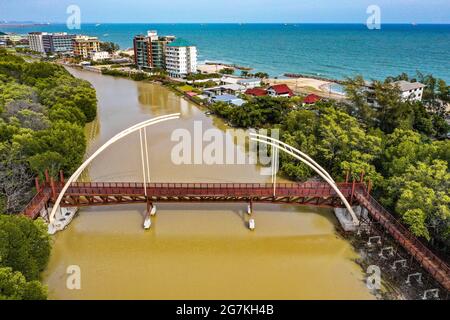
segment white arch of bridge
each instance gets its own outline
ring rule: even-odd
[[[249,133],[252,136],[251,140],[257,142],[272,146],[274,148],[282,151],[292,156],[300,161],[304,163],[312,169],[324,179],[334,190],[344,204],[352,218],[354,224],[359,224],[359,220],[354,212],[353,208],[351,206],[348,201],[339,189],[334,181],[324,168],[318,164],[308,156],[301,152],[301,151],[278,140],[270,137],[253,133]]]
[[[129,128],[123,131],[116,135],[107,142],[101,147],[84,162],[73,174],[68,180],[62,189],[53,207],[49,217],[49,223],[52,224],[55,222],[55,216],[57,211],[64,196],[71,184],[77,180],[81,174],[95,158],[96,158],[104,151],[113,144],[135,132],[140,131],[141,144],[142,146],[142,134],[141,130],[156,124],[167,121],[177,119],[180,117],[180,113],[173,114],[162,116],[145,121]],[[144,178],[146,173],[144,168]]]

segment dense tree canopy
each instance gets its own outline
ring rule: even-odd
[[[212,109],[219,115],[230,120],[236,126],[244,128],[260,128],[268,125],[279,124],[293,107],[289,99],[285,98],[258,97],[249,101],[240,107],[234,107],[224,103],[218,103],[212,106]]]
[[[24,186],[30,190],[32,186],[32,176],[43,173],[47,168],[54,177],[63,169],[68,175],[79,166],[85,153],[86,145],[83,128],[86,123],[95,119],[97,102],[95,91],[88,82],[72,77],[62,66],[44,62],[27,63],[20,57],[0,51],[0,149],[4,151],[0,156],[0,167],[3,171],[0,175],[0,211],[7,213],[18,213],[29,198]]]
[[[376,127],[387,133],[392,133],[396,128],[405,129],[412,129],[429,136],[438,137],[438,138],[446,135],[450,128],[445,121],[445,103],[450,103],[448,87],[444,80],[439,80],[435,79],[431,76],[419,76],[427,87],[424,90],[423,102],[402,100],[399,88],[393,82],[399,80],[408,80],[415,81],[404,74],[394,78],[388,78],[384,81],[373,81],[370,85],[360,76],[353,78],[348,78],[345,83],[345,89],[349,102],[346,106],[347,111],[364,123],[367,127]]]
[[[100,49],[103,51],[105,51],[111,54],[120,49],[120,46],[117,44],[113,42],[104,42],[100,43]]]
[[[40,272],[46,267],[49,257],[51,248],[49,235],[47,233],[47,227],[42,220],[33,221],[23,216],[9,215],[0,215],[0,267],[10,267],[15,271],[19,271],[24,275],[27,280],[38,280]]]
[[[0,300],[4,299],[25,300],[37,300],[46,299],[47,290],[39,283],[40,273],[47,265],[49,259],[51,247],[50,240],[45,223],[41,220],[33,221],[23,216],[5,215],[0,215]]]
[[[431,75],[425,76],[418,72],[416,79],[405,74],[395,77],[389,77],[384,82],[374,81],[369,90],[362,76],[346,80],[346,90],[349,101],[346,109],[361,121],[365,126],[378,128],[383,131],[383,152],[375,162],[376,167],[384,178],[383,182],[377,185],[377,191],[384,205],[396,212],[415,235],[450,246],[450,224],[449,195],[450,177],[449,173],[450,153],[450,140],[435,140],[446,136],[450,129],[445,120],[446,114],[445,105],[450,102],[449,88],[444,80],[435,78]],[[400,80],[418,81],[426,85],[423,96],[423,101],[405,101],[401,99],[399,89],[393,83]]]
[[[334,176],[341,177],[343,172],[348,170],[356,174],[364,170],[369,178],[376,182],[382,178],[376,171],[373,162],[381,152],[381,139],[377,136],[366,133],[355,118],[327,104],[318,104],[310,110],[298,110],[290,112],[282,126],[283,140],[297,148],[306,152],[320,163]],[[282,156],[282,168],[290,177],[303,180],[308,178],[313,174],[305,165],[299,162],[294,162],[287,156]]]
[[[0,268],[0,300],[45,300],[47,297],[47,288],[43,286],[40,282],[35,280],[31,281],[27,281],[23,275],[19,272],[15,272],[10,268]]]

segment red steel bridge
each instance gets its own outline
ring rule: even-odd
[[[285,204],[328,207],[334,208],[343,206],[341,199],[337,196],[336,191],[324,182],[289,183],[269,184],[239,183],[147,183],[144,188],[144,183],[80,182],[72,183],[63,197],[60,207],[81,207],[122,205],[136,203],[145,203],[150,207],[153,203],[182,202],[229,202],[258,203]],[[366,208],[371,218],[378,223],[426,270],[446,289],[450,291],[450,267],[433,253],[414,236],[370,195],[370,188],[363,183],[354,182],[352,183],[337,183],[337,187],[352,205],[360,205]],[[59,195],[64,185],[64,179],[61,174],[60,182],[54,182],[51,178],[42,184],[36,179],[37,194],[24,211],[25,215],[36,220],[41,212],[53,204]]]
[[[374,221],[381,226],[445,289],[450,292],[450,267],[432,252],[414,236],[370,195],[371,186],[365,186],[362,172],[360,182],[348,183],[349,172],[345,183],[335,183],[331,176],[317,163],[306,154],[279,140],[256,133],[250,133],[251,140],[274,148],[272,163],[272,184],[231,183],[147,183],[150,179],[147,137],[146,128],[159,123],[179,118],[180,114],[172,114],[151,119],[126,129],[113,137],[85,161],[65,184],[62,172],[58,182],[50,179],[47,172],[45,182],[41,184],[36,178],[37,195],[24,210],[24,214],[34,219],[41,215],[49,218],[50,226],[54,221],[58,207],[76,207],[122,205],[134,203],[147,203],[147,219],[151,212],[154,203],[175,202],[248,202],[250,211],[253,203],[267,203],[318,206],[338,208],[345,207],[352,217],[353,225],[358,227],[359,221],[351,206],[360,206],[366,208],[371,221]],[[87,166],[102,152],[117,141],[135,132],[139,132],[144,183],[121,183],[101,182],[85,183],[75,182]],[[281,184],[276,182],[277,155],[280,150],[304,163],[318,174],[326,182],[314,182]],[[49,215],[47,209],[53,207]]]

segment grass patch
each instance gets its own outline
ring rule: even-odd
[[[182,91],[185,92],[193,91],[195,89],[191,86],[187,85],[185,85],[177,87],[177,89]]]

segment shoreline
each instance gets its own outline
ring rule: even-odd
[[[340,102],[346,99],[345,94],[338,93],[330,89],[331,85],[335,84],[339,85],[343,83],[342,81],[317,77],[302,76],[297,78],[292,77],[284,79],[274,78],[262,79],[262,83],[265,85],[285,84],[297,94],[303,95],[314,94],[326,99],[332,99]],[[146,81],[159,84],[164,86],[183,96],[187,100],[192,102],[199,106],[206,107],[190,97],[189,97],[172,86],[166,85],[160,81],[154,81],[145,79],[141,81]],[[63,65],[87,71],[106,75],[102,73],[102,65],[85,67],[72,64],[66,65],[68,64],[61,63]],[[127,78],[136,81],[129,76],[113,75],[112,76]],[[223,67],[227,66],[232,67],[232,65],[221,64]],[[233,66],[237,71],[237,67]]]

